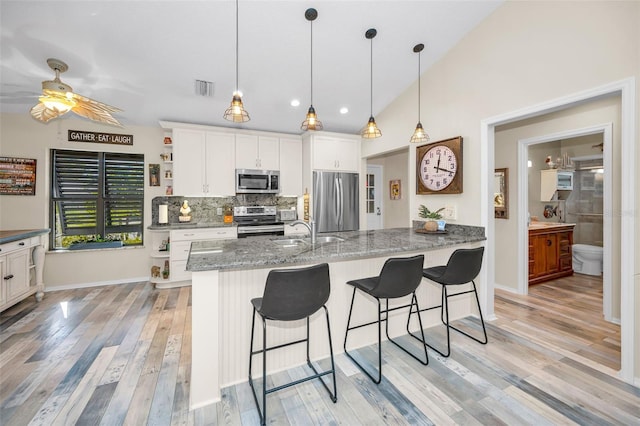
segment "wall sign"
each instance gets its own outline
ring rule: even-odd
[[[35,195],[36,175],[36,159],[31,159],[7,157],[0,157],[0,195]]]
[[[86,142],[101,143],[123,145],[133,145],[133,135],[129,135],[106,133],[93,132],[74,130],[68,130],[68,140],[74,142]]]

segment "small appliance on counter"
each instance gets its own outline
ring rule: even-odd
[[[277,210],[275,206],[236,206],[233,210],[235,221],[238,224],[237,229],[238,238],[242,238],[250,236],[267,235],[284,235],[284,226],[283,222],[277,220]]]

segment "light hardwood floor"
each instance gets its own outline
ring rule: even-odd
[[[383,343],[384,379],[377,387],[343,355],[338,356],[338,402],[333,405],[318,382],[309,382],[268,396],[269,424],[364,424],[537,424],[640,424],[640,390],[618,380],[611,373],[619,362],[619,334],[592,324],[587,334],[580,325],[565,323],[569,316],[591,325],[592,321],[569,311],[566,305],[554,307],[543,302],[545,298],[555,301],[560,293],[574,298],[572,304],[598,305],[578,284],[564,283],[562,289],[539,285],[527,299],[497,291],[496,310],[500,319],[488,324],[489,343],[486,347],[454,333],[452,356],[446,360],[430,350],[430,364],[424,367],[387,342]],[[0,314],[0,425],[52,424],[155,425],[207,424],[254,425],[259,423],[248,385],[244,383],[224,389],[221,403],[189,412],[191,288],[157,290],[145,283],[47,293],[39,305],[30,298]],[[305,373],[302,366],[267,377],[269,382],[277,385]],[[374,363],[376,346],[360,349],[359,356]],[[426,330],[430,339],[443,339],[442,327]],[[478,321],[470,318],[459,322],[477,330]],[[592,342],[591,333],[600,336]]]

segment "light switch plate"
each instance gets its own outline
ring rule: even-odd
[[[216,210],[216,214],[218,215],[222,215],[222,209],[223,211],[222,207],[218,207]]]
[[[456,206],[452,205],[448,206],[445,206],[445,208],[442,213],[444,219],[447,220],[455,220],[457,219],[457,215]]]

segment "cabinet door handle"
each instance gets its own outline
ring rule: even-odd
[[[552,241],[551,240],[547,240],[546,242],[547,246],[551,246],[552,245]]]
[[[25,242],[21,242],[17,245],[24,246],[25,244]]]
[[[12,274],[6,276],[5,275],[4,280],[9,280],[13,278],[15,276]]]

